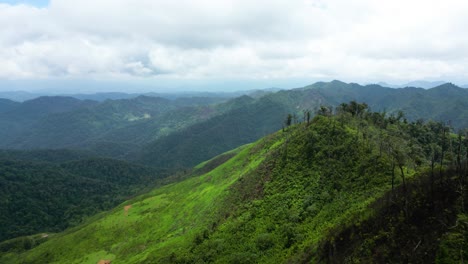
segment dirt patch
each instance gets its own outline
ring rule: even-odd
[[[101,260],[96,264],[111,264],[111,260]]]
[[[126,205],[128,206],[124,206],[124,215],[127,216],[128,216],[128,212],[130,208],[131,210],[132,205]]]

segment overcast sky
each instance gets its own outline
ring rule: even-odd
[[[132,83],[163,83],[169,86],[193,82],[204,83],[242,82],[246,86],[250,82],[257,85],[284,86],[323,80],[339,79],[344,81],[364,83],[379,82],[400,83],[416,80],[444,80],[462,84],[468,83],[468,0],[395,0],[389,1],[367,0],[216,0],[78,0],[22,1],[0,1],[0,82],[20,82],[32,84],[37,80],[51,82],[90,80]]]

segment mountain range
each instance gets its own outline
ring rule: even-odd
[[[178,181],[158,188],[129,200],[109,211],[95,216],[78,226],[58,234],[45,233],[6,241],[0,244],[0,260],[6,263],[19,259],[24,263],[97,263],[106,261],[117,263],[336,263],[370,262],[454,263],[466,257],[466,252],[460,250],[466,245],[465,210],[466,204],[459,204],[467,194],[457,192],[468,166],[459,159],[452,166],[450,160],[442,159],[435,170],[430,168],[435,156],[444,153],[460,157],[467,154],[468,140],[454,140],[446,131],[447,127],[439,123],[408,123],[401,118],[368,111],[366,104],[343,103],[336,114],[321,112],[314,118],[298,124],[286,124],[284,129],[197,165],[189,175]],[[445,147],[449,143],[456,147],[451,150]]]
[[[258,134],[240,143],[246,143],[281,128],[280,114],[271,116],[278,119],[268,121],[268,112],[260,109],[275,107],[284,116],[288,113],[294,113],[300,117],[303,110],[315,111],[320,105],[336,106],[343,102],[354,100],[365,102],[374,110],[394,114],[399,110],[404,111],[409,121],[420,119],[451,122],[456,130],[468,125],[467,111],[468,91],[451,84],[446,84],[427,90],[415,88],[392,89],[374,85],[364,86],[333,81],[329,83],[318,83],[302,88],[262,94],[255,93],[249,102],[235,103],[242,100],[247,101],[245,96],[230,101],[220,97],[195,97],[171,99],[142,96],[130,99],[108,100],[102,102],[75,99],[68,97],[43,97],[19,103],[4,100],[0,102],[0,124],[3,140],[0,147],[19,149],[46,148],[74,148],[99,150],[104,145],[112,149],[111,144],[118,142],[123,151],[116,153],[111,151],[105,155],[113,157],[125,158],[136,155],[136,150],[157,140],[161,137],[185,129],[190,130],[191,125],[199,126],[206,122],[216,122],[210,119],[221,115],[230,116],[231,111],[243,111],[247,118],[239,118],[248,123],[256,118],[266,120],[264,127],[252,128]],[[231,124],[225,124],[221,126],[228,129]],[[236,104],[240,104],[243,109],[236,109]]]
[[[62,96],[46,96],[20,102],[0,98],[0,208],[4,213],[0,219],[0,263],[92,263],[109,260],[113,263],[308,263],[401,262],[422,263],[456,261],[468,257],[461,249],[467,244],[465,224],[466,174],[468,155],[468,90],[449,83],[428,89],[410,87],[398,89],[332,81],[289,90],[254,91],[237,97],[210,96],[198,97],[177,96],[172,98],[139,95],[135,97],[100,100]]]

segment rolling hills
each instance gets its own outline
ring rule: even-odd
[[[202,161],[241,145],[251,142],[280,129],[287,114],[295,114],[297,120],[303,120],[304,111],[308,110],[313,114],[323,105],[335,107],[352,100],[367,103],[374,111],[384,111],[390,115],[402,110],[409,121],[415,121],[419,119],[439,121],[449,123],[455,130],[468,127],[468,90],[449,84],[445,84],[428,90],[412,87],[397,89],[387,88],[377,85],[362,85],[333,81],[328,83],[320,82],[302,88],[258,94],[254,92],[251,97],[243,96],[229,100],[217,97],[201,97],[167,99],[158,97],[140,96],[128,99],[108,100],[100,102],[64,97],[42,97],[21,103],[3,103],[8,111],[0,113],[1,142],[0,147],[16,149],[60,149],[67,148],[88,150],[100,156],[130,160],[149,165],[160,166],[190,167]],[[217,144],[209,144],[212,138]],[[194,132],[202,129],[203,133]],[[180,155],[185,156],[175,160]]]
[[[436,123],[408,122],[399,117],[367,111],[365,105],[346,104],[341,106],[335,115],[323,112],[309,122],[289,125],[279,131],[195,167],[192,177],[154,189],[150,192],[129,200],[110,211],[96,216],[79,226],[58,234],[52,234],[39,242],[34,236],[1,243],[0,261],[7,263],[16,260],[26,263],[96,263],[100,260],[110,260],[114,263],[340,263],[367,259],[371,261],[399,262],[432,261],[441,260],[466,242],[455,242],[457,237],[466,235],[466,230],[449,228],[464,219],[466,193],[455,191],[461,186],[465,187],[467,168],[466,159],[468,144],[466,137],[451,135],[445,125]],[[412,238],[410,234],[424,234],[427,229],[436,230],[431,237],[423,235],[420,241],[400,239],[399,229],[409,233],[405,238]],[[365,229],[368,224],[380,220],[392,220],[374,229]],[[417,217],[428,216],[427,221]]]

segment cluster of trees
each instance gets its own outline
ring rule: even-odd
[[[466,218],[466,210],[468,167],[468,129],[454,129],[450,122],[441,122],[417,120],[410,122],[401,110],[391,115],[384,112],[372,112],[367,104],[353,101],[349,103],[343,103],[335,107],[321,106],[315,113],[320,120],[327,119],[329,126],[330,144],[340,141],[336,126],[354,128],[356,139],[370,148],[365,155],[374,156],[372,166],[387,172],[391,189],[387,196],[385,206],[381,208],[375,219],[368,220],[365,225],[373,226],[372,221],[379,223],[386,220],[388,227],[375,230],[351,228],[335,236],[342,236],[341,240],[351,240],[340,244],[345,248],[353,244],[357,244],[356,240],[362,239],[361,243],[375,243],[375,248],[365,249],[375,252],[379,250],[403,252],[401,243],[418,237],[425,237],[427,242],[415,241],[413,247],[421,249],[417,253],[404,250],[404,254],[394,260],[401,261],[421,258],[433,260],[444,254],[446,258],[463,259],[463,250],[459,251],[468,241],[461,239],[468,234],[460,228],[448,235],[443,235],[449,226],[459,226],[457,218]],[[335,182],[333,189],[337,188],[335,175],[344,176],[348,172],[336,170],[336,160],[344,158],[348,155],[359,155],[356,151],[351,153],[343,149],[337,154],[330,152],[325,155],[327,162],[333,169],[327,173],[327,179]],[[321,254],[329,261],[338,260],[336,254],[344,259],[343,251],[351,250],[340,248],[341,253],[333,252],[338,249],[332,236]],[[386,246],[368,237],[380,237],[384,233],[389,241],[394,241],[392,246]],[[437,241],[445,237],[455,241],[444,242],[443,246],[453,246],[443,249]],[[320,149],[311,147],[308,153],[312,157]],[[291,125],[292,115],[288,115],[284,124]],[[406,230],[405,240],[396,230]],[[427,217],[426,226],[421,226],[422,216]],[[361,257],[371,257],[362,252],[354,252]],[[379,256],[389,260],[391,254]],[[448,257],[448,252],[454,253],[458,256]],[[433,251],[428,255],[422,251],[425,250]],[[433,230],[431,235],[426,234],[429,229]]]
[[[345,261],[369,259],[379,262],[386,262],[391,259],[396,262],[412,262],[416,261],[433,262],[437,259],[441,263],[458,263],[468,256],[464,249],[468,242],[468,234],[461,219],[466,219],[466,210],[468,167],[468,128],[455,131],[449,122],[425,122],[421,119],[410,122],[402,111],[389,115],[384,112],[371,112],[366,104],[352,103],[337,106],[334,117],[342,123],[353,124],[356,129],[358,138],[370,145],[374,145],[378,151],[378,159],[387,159],[387,167],[391,174],[391,190],[386,196],[384,205],[376,205],[377,213],[361,225],[345,228],[340,234],[333,234],[334,238],[345,242],[339,244],[330,239],[321,250],[323,261]],[[329,117],[333,109],[325,107],[316,114]],[[405,243],[411,244],[412,250],[407,249]],[[348,256],[343,252],[348,252]]]
[[[342,103],[335,108],[328,106],[320,106],[314,114],[321,116],[330,117],[335,116],[342,126],[346,123],[354,123],[360,135],[367,141],[371,140],[379,146],[379,156],[385,150],[392,159],[392,174],[397,168],[405,185],[405,170],[414,169],[419,166],[425,166],[429,165],[433,184],[437,177],[442,181],[444,168],[451,165],[455,167],[461,176],[464,163],[468,158],[468,129],[460,129],[455,132],[449,121],[445,123],[432,121],[426,122],[420,119],[409,123],[403,111],[398,111],[394,114],[389,115],[385,112],[372,112],[367,104],[352,101],[348,103]],[[286,127],[298,123],[296,114],[288,114],[284,123]],[[304,121],[309,125],[311,111],[304,110]],[[374,129],[370,126],[378,127],[378,132]],[[393,187],[395,174],[391,181]]]
[[[86,218],[104,210],[108,210],[152,185],[162,174],[152,169],[117,160],[98,158],[87,158],[79,160],[55,163],[0,159],[0,209],[2,213],[0,217],[0,241],[11,238],[43,232],[57,232],[80,223]],[[49,155],[53,160],[55,155]]]

